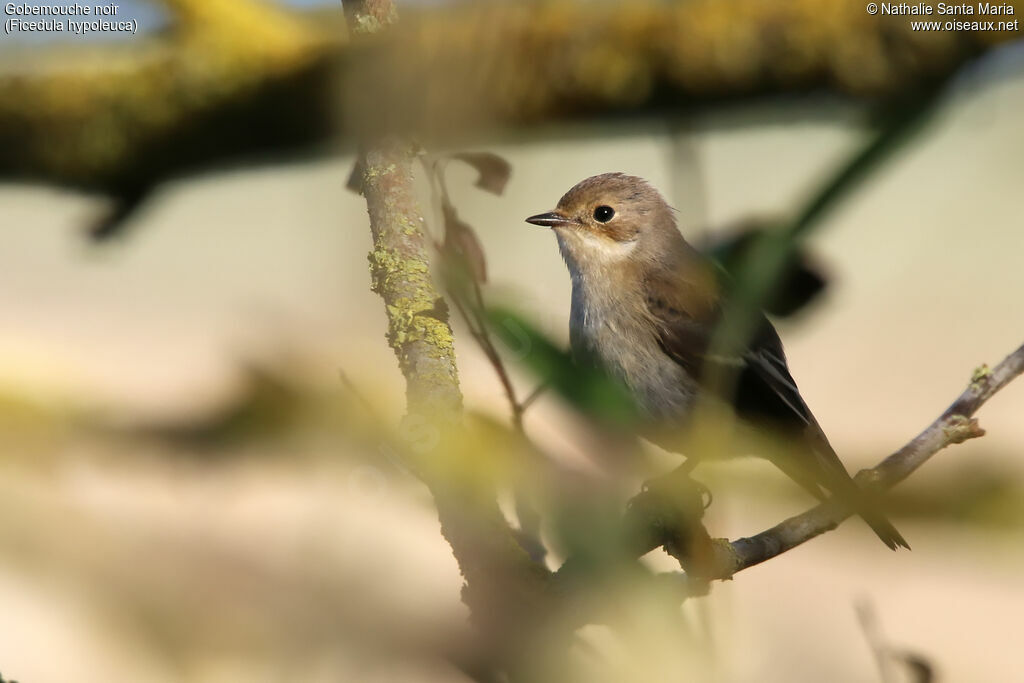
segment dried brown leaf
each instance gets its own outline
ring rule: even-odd
[[[475,184],[479,188],[497,195],[502,194],[511,175],[511,165],[507,160],[496,154],[488,152],[463,152],[461,153],[453,154],[451,158],[459,160],[473,167],[479,174]]]
[[[486,258],[481,244],[472,227],[460,219],[455,210],[450,204],[446,204],[443,208],[445,228],[444,250],[449,258],[454,258],[461,261],[474,281],[480,284],[485,283],[487,279]]]

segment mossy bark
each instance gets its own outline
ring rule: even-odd
[[[373,288],[385,301],[389,325],[387,336],[407,383],[407,425],[433,432],[432,447],[411,447],[412,465],[434,496],[443,535],[451,547],[465,580],[462,596],[493,655],[504,660],[543,614],[550,572],[541,564],[533,562],[517,543],[498,506],[494,482],[475,474],[485,453],[470,450],[460,431],[462,407],[452,331],[447,319],[447,307],[431,280],[429,250],[422,214],[414,196],[412,166],[416,155],[412,145],[395,134],[365,138],[361,153],[362,189],[367,202],[374,247],[369,256]],[[344,3],[350,28],[355,34],[374,33],[396,20],[396,12],[390,0],[367,0]]]
[[[369,256],[373,290],[384,299],[389,323],[387,338],[396,355],[407,382],[407,402],[410,411],[443,419],[460,412],[462,400],[459,384],[452,331],[448,323],[445,303],[432,282],[429,265],[428,243],[422,229],[423,218],[413,193],[412,163],[413,155],[409,146],[393,136],[374,142],[363,155],[363,190],[367,203],[374,246]]]
[[[454,136],[542,122],[674,111],[769,94],[830,92],[874,102],[904,97],[908,88],[945,77],[988,50],[1021,37],[1021,31],[914,31],[909,16],[869,16],[863,0],[711,0],[604,3],[558,0],[535,3],[454,3],[451,7],[422,9],[384,41],[358,46],[326,14],[309,21],[302,14],[247,0],[162,0],[172,15],[171,30],[124,46],[87,45],[3,51],[25,61],[22,69],[13,60],[0,74],[0,177],[42,180],[120,195],[133,195],[174,176],[261,153],[298,151],[370,129],[410,130]],[[395,20],[393,4],[373,0],[350,12],[351,35],[372,34]],[[1014,14],[999,18],[1020,21],[1024,0],[1013,0]]]

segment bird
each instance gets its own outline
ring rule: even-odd
[[[821,501],[830,495],[842,506],[860,516],[890,549],[910,546],[887,518],[871,505],[866,494],[852,479],[805,402],[790,372],[780,337],[763,312],[757,312],[756,332],[737,355],[722,358],[712,346],[712,336],[728,304],[728,293],[718,267],[684,239],[677,226],[673,210],[658,191],[644,179],[621,173],[607,173],[584,179],[563,195],[554,210],[525,218],[528,223],[552,229],[571,278],[570,345],[573,358],[597,366],[627,390],[648,425],[683,427],[696,411],[697,401],[707,397],[729,404],[741,423],[759,430],[770,429],[785,439],[785,448],[771,448],[760,454]],[[728,391],[711,379],[725,368],[733,379]],[[654,442],[675,451],[676,443],[656,438]],[[687,464],[700,462],[700,455],[687,454]],[[648,429],[649,434],[665,435],[665,429]]]

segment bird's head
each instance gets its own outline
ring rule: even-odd
[[[671,208],[654,188],[641,178],[620,173],[608,173],[587,178],[573,187],[562,197],[553,211],[529,217],[526,222],[552,228],[556,234],[564,257],[571,268],[605,267],[656,258],[659,250],[672,247],[675,241],[681,241]]]

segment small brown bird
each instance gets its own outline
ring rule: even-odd
[[[686,242],[678,231],[672,210],[659,193],[643,179],[612,172],[585,179],[563,195],[555,210],[527,218],[528,223],[553,228],[572,281],[570,338],[574,356],[592,360],[629,389],[641,411],[655,423],[680,425],[692,412],[699,394],[710,388],[707,379],[716,365],[729,367],[735,380],[728,399],[741,420],[772,429],[787,438],[787,449],[773,449],[767,457],[787,475],[820,499],[827,489],[843,505],[859,514],[889,548],[910,547],[885,516],[872,508],[839,459],[800,394],[788,368],[780,339],[772,324],[761,313],[756,334],[740,357],[724,358],[711,355],[710,339],[724,308],[720,280],[713,265]]]

